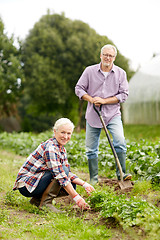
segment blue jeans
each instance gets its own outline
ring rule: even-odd
[[[111,134],[113,139],[113,145],[116,151],[117,152],[121,152],[126,153],[126,144],[124,136],[123,125],[121,120],[121,116],[117,116],[113,118],[106,127],[108,127],[107,128]],[[89,125],[87,121],[86,124],[86,154],[88,158],[89,159],[93,159],[98,158],[99,145],[99,141],[101,130],[101,128],[94,128]]]
[[[26,197],[34,197],[38,198],[42,196],[43,193],[53,178],[53,176],[51,172],[50,171],[46,171],[45,173],[40,180],[36,188],[33,192],[30,193],[25,186],[21,188],[18,189],[21,194]],[[68,176],[69,172],[69,169],[65,166],[63,166],[63,170],[64,170],[67,176]],[[76,184],[72,183],[72,187],[73,186],[75,190],[76,188]]]

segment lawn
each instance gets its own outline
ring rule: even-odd
[[[67,202],[65,198],[56,200],[52,203],[66,212],[62,214],[56,214],[52,213],[46,209],[40,210],[30,204],[28,199],[20,195],[18,191],[13,192],[12,189],[18,171],[28,155],[40,142],[52,136],[52,132],[48,131],[40,134],[26,133],[0,133],[0,144],[1,148],[0,161],[0,222],[0,239],[8,239],[12,240],[17,239],[48,239],[108,239],[116,240],[123,239],[143,239],[158,240],[160,235],[160,189],[159,184],[160,162],[160,147],[159,126],[126,126],[124,127],[127,144],[127,169],[133,174],[133,189],[127,192],[123,192],[118,188],[113,185],[101,184],[95,186],[96,191],[89,198],[83,189],[78,186],[77,191],[87,200],[91,207],[91,210],[83,212],[79,210],[71,203]],[[85,180],[89,181],[87,161],[85,155],[85,131],[79,133],[74,133],[71,140],[67,146],[68,157],[72,167],[72,171]],[[100,143],[99,175],[103,178],[114,180],[115,176],[114,159],[104,133],[103,132]]]

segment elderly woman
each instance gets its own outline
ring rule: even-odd
[[[14,190],[18,189],[21,194],[26,197],[32,197],[30,203],[35,205],[39,207],[45,206],[49,207],[52,211],[57,212],[61,211],[57,209],[52,205],[52,200],[57,197],[62,190],[70,195],[71,198],[75,201],[79,208],[86,210],[89,209],[89,205],[85,201],[76,191],[76,184],[83,186],[88,194],[95,190],[92,186],[79,178],[71,172],[67,157],[66,150],[63,146],[70,140],[74,127],[73,123],[67,118],[61,118],[56,121],[53,128],[54,136],[46,141],[40,144],[35,151],[31,153],[23,165],[20,169],[15,182],[13,189]]]

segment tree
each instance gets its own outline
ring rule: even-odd
[[[23,80],[23,72],[21,63],[20,58],[20,53],[13,44],[13,37],[10,38],[10,40],[4,32],[4,25],[1,19],[0,20],[0,114],[1,118],[4,117],[8,117],[12,116],[17,115],[17,103],[21,94],[21,83]]]
[[[65,17],[64,14],[50,14],[48,11],[48,14],[44,16],[37,22],[29,33],[23,44],[23,55],[24,69],[26,81],[24,86],[25,88],[25,96],[28,100],[25,106],[26,113],[31,114],[34,116],[49,115],[56,118],[57,115],[71,118],[74,123],[76,124],[81,122],[80,116],[84,115],[82,106],[83,102],[79,102],[78,98],[75,96],[74,89],[77,82],[81,74],[86,66],[100,62],[100,50],[103,45],[109,43],[114,43],[106,37],[98,35],[94,29],[90,28],[88,24],[78,20],[73,21]],[[125,61],[125,70],[129,70],[129,66],[127,65],[127,61]],[[79,112],[81,109],[81,115]]]

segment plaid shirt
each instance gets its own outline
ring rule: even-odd
[[[20,170],[17,176],[13,189],[14,190],[18,189],[18,184],[24,184],[29,192],[33,192],[37,186],[40,180],[46,171],[51,171],[52,175],[53,173],[53,178],[55,178],[59,181],[60,185],[64,186],[68,185],[69,182],[74,180],[74,179],[78,177],[70,171],[70,166],[68,162],[66,151],[65,147],[60,147],[55,138],[52,138],[40,144],[34,152],[30,154],[26,161],[20,169]],[[69,170],[69,174],[68,178],[63,168],[63,165],[65,165]]]

